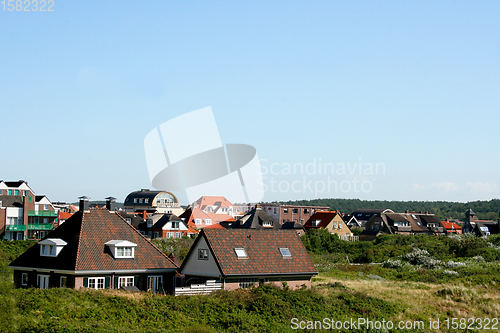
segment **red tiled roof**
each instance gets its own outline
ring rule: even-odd
[[[213,223],[215,224],[205,226],[204,228],[215,229],[226,229],[223,226],[218,223]]]
[[[234,222],[235,220],[233,217],[227,214],[208,214],[207,212],[206,216],[207,215],[211,218],[213,222]]]
[[[235,206],[223,196],[201,196],[196,202],[198,205],[200,207],[208,205],[212,206],[216,205],[222,207],[226,207]]]
[[[12,266],[55,269],[77,271],[107,270],[158,269],[176,269],[177,267],[171,260],[139,233],[134,227],[130,225],[119,215],[104,209],[92,209],[87,212],[77,212],[63,224],[48,234],[46,238],[59,238],[67,242],[57,257],[48,257],[40,256],[38,244],[32,247],[11,263]],[[105,243],[111,240],[126,240],[136,244],[134,258],[128,259],[114,259],[109,249]]]
[[[335,211],[319,211],[312,215],[308,221],[304,224],[304,228],[308,229],[311,228],[325,228],[328,224],[339,212]],[[313,220],[319,220],[321,221],[317,226],[313,226],[312,223]]]
[[[442,221],[443,226],[448,230],[462,230],[462,228],[458,225],[452,222]]]
[[[65,220],[69,218],[74,214],[72,213],[67,212],[59,211],[59,219],[63,219]]]
[[[268,230],[242,229],[205,229],[200,233],[200,237],[204,236],[221,270],[223,275],[246,275],[269,274],[318,274],[307,251],[295,230],[272,229]],[[244,248],[248,257],[245,259],[239,259],[235,252],[234,248]],[[280,248],[288,248],[291,254],[291,258],[285,258],[281,255]]]

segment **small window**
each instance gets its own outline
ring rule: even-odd
[[[159,233],[160,232],[156,231],[154,233],[154,238],[158,238],[159,237]]]
[[[208,249],[199,249],[198,252],[198,259],[201,260],[208,260]]]
[[[67,277],[65,276],[61,276],[60,279],[60,287],[64,288],[67,287]]]
[[[342,229],[342,222],[339,222],[338,225],[339,229]]]
[[[294,208],[292,211],[293,214],[298,214],[299,210],[298,208]]]
[[[19,194],[19,190],[15,190],[15,195],[18,196]]]
[[[289,249],[287,248],[281,248],[279,249],[281,253],[281,254],[284,258],[288,258],[292,256]]]
[[[88,288],[93,289],[104,289],[105,285],[105,278],[103,277],[100,277],[96,278],[88,278]]]
[[[204,222],[206,225],[212,225],[212,219],[205,219]]]
[[[134,203],[137,203],[137,198],[132,199],[134,200]]]
[[[335,228],[337,228],[337,221],[334,221],[333,226]]]
[[[242,288],[249,288],[255,286],[255,283],[259,280],[255,278],[240,278],[239,281],[239,287]]]
[[[198,218],[196,219],[195,220],[195,224],[197,225],[201,225],[202,221],[202,220]]]
[[[272,227],[273,223],[272,221],[263,221],[263,226],[266,227]]]
[[[181,232],[176,232],[175,235],[176,238],[182,238],[183,237],[183,233]]]
[[[149,198],[145,198],[144,201],[144,203],[148,204],[149,202]]]
[[[24,191],[24,195],[25,197],[29,195],[29,192],[28,191]]]
[[[244,248],[235,248],[234,250],[238,258],[248,258],[248,257]]]
[[[8,195],[12,195],[12,190],[8,190]]]
[[[180,227],[180,222],[178,221],[173,221],[172,224],[172,229],[179,229]]]
[[[28,200],[31,204],[32,200],[32,197],[30,197],[32,196],[28,197]]]
[[[175,233],[173,232],[167,232],[167,238],[174,238],[175,237]]]
[[[28,284],[28,273],[22,273],[21,280],[21,285],[23,286],[27,286]]]
[[[133,257],[133,247],[116,247],[116,257],[119,258]]]
[[[307,209],[305,209],[303,210],[304,214],[309,214],[309,210]]]
[[[125,218],[125,221],[129,224],[131,224],[131,218]]]
[[[288,214],[288,208],[284,208],[283,211],[284,214]]]
[[[151,228],[153,225],[153,220],[151,219],[147,219],[147,228]]]
[[[134,286],[134,277],[132,276],[128,276],[124,277],[119,277],[118,284],[118,288],[129,286]]]

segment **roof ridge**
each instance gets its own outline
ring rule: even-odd
[[[84,219],[84,211],[82,211],[81,214],[82,214],[80,226],[78,232],[78,241],[76,253],[75,264],[75,271],[77,270],[79,261],[80,253],[80,248],[82,240],[82,234]],[[72,216],[76,215],[79,212],[75,212]],[[67,222],[66,220],[65,224]]]

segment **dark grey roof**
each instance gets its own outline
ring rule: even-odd
[[[263,210],[259,207],[256,207],[240,218],[235,222],[234,222],[227,228],[236,228],[257,229],[280,229],[281,225],[277,222],[269,215]],[[272,222],[272,227],[264,227],[262,222]]]
[[[22,185],[22,184],[26,182],[22,180],[18,180],[20,181],[4,181],[4,182],[8,187],[17,188]]]
[[[153,203],[153,199],[160,193],[165,192],[163,191],[155,191],[145,190],[141,190],[139,191],[135,191],[130,193],[126,198],[124,202],[125,205],[140,205],[149,206]],[[135,198],[145,198],[149,199],[150,202],[145,204],[145,203],[140,204],[138,203],[134,203],[133,200]]]
[[[35,202],[39,202],[41,200],[45,197],[47,196],[44,195],[35,195]]]
[[[281,229],[294,229],[305,230],[303,225],[302,225],[299,223],[291,221],[290,221],[282,224]]]
[[[181,218],[180,218],[174,214],[163,214],[163,216],[158,219],[151,228],[159,228],[161,229],[164,225],[170,221],[176,221],[183,222]]]
[[[388,218],[394,222],[412,222],[408,220],[407,220],[403,214],[393,213],[395,214],[390,213],[384,215],[388,217]]]

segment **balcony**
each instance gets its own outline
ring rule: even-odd
[[[51,224],[28,224],[28,230],[53,230],[54,228],[55,227]]]
[[[58,212],[56,211],[40,211],[29,210],[28,212],[28,216],[47,217],[58,217]]]
[[[6,231],[25,231],[26,229],[26,225],[6,225]]]

